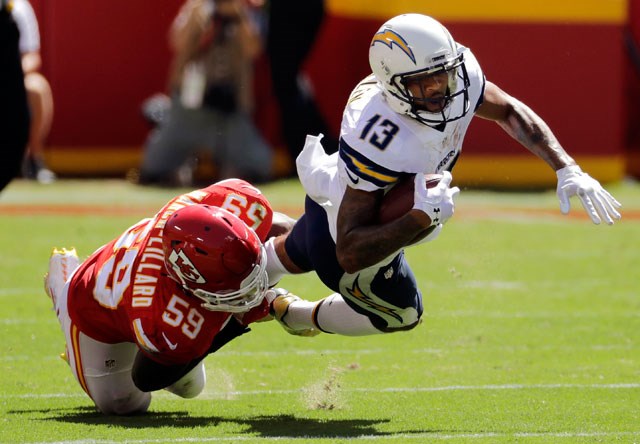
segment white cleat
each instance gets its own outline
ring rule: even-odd
[[[60,249],[54,248],[49,259],[49,266],[48,271],[44,278],[45,291],[52,300],[55,308],[57,297],[63,291],[65,283],[71,275],[79,266],[79,260],[75,248],[67,249],[64,248]]]

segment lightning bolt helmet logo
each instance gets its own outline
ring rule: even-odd
[[[416,63],[415,56],[411,48],[403,37],[394,31],[387,28],[383,30],[376,33],[372,39],[371,46],[373,46],[377,43],[383,44],[387,46],[392,50],[393,50],[394,45],[406,54],[415,65]]]

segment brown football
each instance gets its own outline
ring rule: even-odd
[[[397,219],[413,208],[414,202],[414,187],[415,175],[409,175],[401,180],[385,194],[382,200],[379,212],[379,222],[383,224]],[[442,178],[442,174],[425,174],[426,184],[427,188],[432,188],[436,186]]]

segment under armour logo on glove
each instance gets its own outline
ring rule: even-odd
[[[453,199],[461,190],[457,187],[449,188],[452,179],[451,172],[445,171],[438,185],[432,188],[427,188],[424,173],[416,174],[414,186],[414,208],[422,211],[428,215],[431,220],[431,225],[434,226],[447,221],[454,214],[454,204]]]
[[[439,214],[441,211],[439,207],[433,208],[434,216],[432,219],[432,225],[437,225],[439,222],[440,221]]]

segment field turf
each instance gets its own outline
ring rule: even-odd
[[[274,322],[253,325],[252,331],[206,359],[208,379],[205,394],[188,401],[163,392],[156,393],[147,416],[109,418],[97,413],[58,354],[63,351],[63,337],[41,285],[51,247],[75,246],[82,258],[138,220],[151,214],[179,190],[142,188],[116,180],[64,180],[49,186],[16,181],[0,194],[0,221],[2,245],[0,264],[0,443],[199,443],[439,443],[640,443],[640,186],[636,183],[609,184],[608,188],[623,204],[623,220],[612,227],[592,225],[575,199],[570,217],[560,215],[554,191],[513,193],[463,190],[458,200],[456,214],[436,241],[406,251],[425,297],[424,323],[410,332],[359,338],[324,335],[307,339],[288,335]],[[298,217],[302,210],[303,193],[296,181],[283,181],[261,187],[277,209]],[[285,278],[280,284],[310,300],[329,294],[313,274]]]

